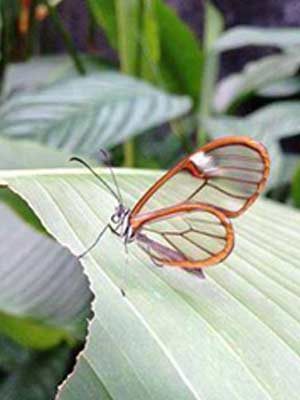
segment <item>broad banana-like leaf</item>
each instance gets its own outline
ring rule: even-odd
[[[262,58],[260,60],[248,63],[240,73],[233,74],[228,77],[223,79],[218,85],[215,94],[214,105],[216,112],[225,112],[231,105],[247,96],[257,93],[259,94],[265,87],[275,83],[294,76],[300,67],[300,52],[297,53],[286,53],[278,54]]]
[[[0,169],[21,169],[50,168],[67,167],[73,165],[69,163],[70,154],[59,149],[53,149],[28,140],[12,140],[0,137]]]
[[[300,216],[298,212],[269,201],[259,200],[247,214],[234,221],[237,236],[235,251],[223,264],[207,269],[207,279],[203,281],[178,269],[156,267],[133,243],[129,248],[129,258],[127,263],[123,245],[118,238],[108,233],[100,244],[83,259],[82,263],[89,277],[95,298],[93,304],[94,318],[90,325],[86,348],[80,356],[77,367],[67,383],[59,389],[57,398],[61,400],[89,399],[201,399],[230,400],[234,398],[268,400],[289,399],[298,400],[300,387],[300,342],[299,338],[300,304],[300,267],[299,232]],[[75,254],[82,252],[95,238],[114,210],[114,202],[93,177],[82,170],[1,171],[1,183],[8,186],[25,199],[34,210],[46,228],[62,245],[67,247]],[[126,204],[131,206],[157,177],[158,173],[143,171],[123,170],[117,174]],[[177,201],[166,192],[171,204]],[[120,287],[126,291],[126,297],[121,296]],[[104,171],[99,171],[103,177],[109,179]]]
[[[224,51],[246,46],[267,46],[278,47],[284,49],[289,49],[300,45],[299,28],[263,28],[243,26],[237,26],[237,27],[227,30],[218,40],[215,44],[215,49],[219,51]]]
[[[3,90],[5,94],[29,89],[35,89],[60,80],[72,77],[78,77],[78,72],[75,67],[72,59],[67,54],[57,54],[55,55],[50,55],[36,56],[25,62],[10,63],[7,67],[5,79],[3,83]],[[82,54],[81,58],[87,73],[95,72],[98,68],[98,71],[105,66],[105,63],[100,61],[92,56]]]
[[[99,147],[110,147],[124,141],[133,135],[167,122],[188,112],[192,106],[189,97],[170,95],[142,81],[114,72],[99,72],[83,77],[70,78],[39,89],[22,92],[17,92],[6,98],[0,110],[0,136],[12,139],[30,139],[45,145],[63,149],[68,152],[94,154]]]
[[[273,97],[278,98],[283,97],[287,97],[296,95],[300,93],[300,78],[296,76],[292,76],[266,85],[260,89],[259,88],[258,95],[259,95],[263,97]]]
[[[0,333],[13,339],[24,346],[39,349],[46,349],[54,346],[63,341],[73,344],[84,339],[86,332],[87,320],[90,314],[89,307],[91,296],[87,279],[83,274],[78,261],[65,249],[56,243],[53,239],[33,230],[4,205],[0,204],[1,223],[0,228],[1,243],[0,248],[1,257],[0,266]]]

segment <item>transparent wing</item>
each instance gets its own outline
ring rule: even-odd
[[[180,267],[192,270],[219,263],[227,257],[233,248],[234,240],[233,229],[231,223],[224,214],[210,206],[203,204],[181,204],[183,205],[162,210],[156,213],[154,217],[147,217],[140,225],[135,236],[138,244],[150,257],[155,263],[172,266]]]
[[[243,212],[252,204],[263,189],[268,176],[270,163],[267,151],[261,144],[245,137],[228,137],[216,140],[201,148],[196,152],[186,158],[155,183],[145,194],[133,209],[133,216],[153,211],[171,204],[179,204],[187,201],[201,203],[207,203],[221,210],[229,217],[236,217]]]

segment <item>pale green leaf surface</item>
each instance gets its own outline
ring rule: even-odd
[[[287,97],[296,95],[300,93],[300,78],[296,76],[293,76],[288,78],[271,83],[265,86],[258,90],[258,95],[265,97]]]
[[[14,139],[30,139],[57,148],[62,148],[66,151],[80,153],[94,154],[99,147],[112,146],[124,141],[132,135],[154,127],[187,113],[192,105],[188,97],[169,95],[144,82],[113,72],[103,72],[83,77],[71,78],[48,86],[39,90],[17,93],[6,100],[0,111],[0,135]]]
[[[204,125],[208,132],[213,138],[236,135],[249,136],[263,143],[267,148],[271,157],[271,177],[269,181],[269,186],[277,185],[286,181],[290,181],[295,169],[296,164],[299,159],[296,155],[284,154],[281,149],[279,140],[283,138],[300,133],[300,102],[296,101],[282,101],[265,106],[243,118],[239,117],[212,117],[205,120]]]
[[[245,46],[272,46],[284,49],[296,46],[300,46],[300,39],[299,28],[261,28],[255,27],[237,26],[237,27],[227,30],[218,40],[215,44],[215,49],[219,51],[225,51],[234,49]]]
[[[60,150],[48,147],[26,140],[19,140],[19,141],[0,138],[0,170],[21,169],[50,168],[67,167],[71,167],[74,165],[69,162],[70,154]],[[18,197],[8,190],[0,190],[0,201],[8,205],[25,221],[40,231],[44,232],[44,230],[30,208]]]
[[[56,55],[54,56],[35,57],[32,59],[23,63],[12,63],[8,66],[4,83],[4,92],[8,93],[13,90],[20,90],[26,88],[40,85],[59,76],[65,69],[68,70],[73,67],[72,59],[64,55]]]
[[[82,261],[96,297],[93,306],[95,316],[90,326],[90,333],[85,351],[81,355],[78,368],[70,379],[60,391],[59,399],[99,399],[99,393],[91,391],[91,378],[105,393],[102,398],[127,399],[170,399],[259,400],[298,399],[300,366],[299,360],[300,346],[299,324],[300,320],[300,297],[299,230],[300,216],[298,212],[262,199],[244,216],[234,221],[237,235],[235,252],[221,265],[208,269],[206,281],[201,281],[177,269],[155,267],[147,257],[139,251],[135,244],[131,245],[129,263],[127,268],[122,243],[109,233],[100,245]],[[76,255],[89,245],[111,214],[114,206],[111,198],[91,176],[82,171],[57,170],[58,171],[4,172],[1,179],[28,201],[49,231]],[[125,170],[118,174],[127,202],[130,206],[157,177],[154,173]],[[126,291],[126,298],[121,296],[120,286]],[[172,203],[177,199],[169,198]]]
[[[300,66],[300,54],[299,53],[282,54],[278,54],[262,58],[263,59],[246,64],[242,72],[231,75],[227,78],[225,78],[218,84],[215,95],[214,106],[217,112],[223,112],[226,110],[240,98],[253,94],[268,85],[273,84],[287,78],[289,78],[297,72]]]
[[[46,168],[57,168],[70,166],[69,159],[71,154],[58,149],[53,149],[28,140],[20,140],[18,141],[0,137],[0,169],[23,169]]]
[[[6,93],[43,86],[48,83],[52,83],[61,79],[73,77],[78,77],[78,72],[74,66],[74,63],[68,55],[63,54],[61,55],[50,55],[36,56],[25,62],[10,63],[7,67],[3,91]],[[85,69],[89,72],[93,72],[97,69],[103,68],[104,63],[101,64],[95,57],[82,54],[81,58],[84,63]]]
[[[6,207],[1,203],[0,208],[1,221],[0,230],[1,243],[0,250],[1,257],[0,266],[0,331],[22,344],[35,348],[44,348],[51,347],[62,340],[83,340],[85,335],[91,297],[87,279],[83,274],[77,259],[51,239],[33,230]]]

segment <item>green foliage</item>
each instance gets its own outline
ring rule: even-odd
[[[142,34],[140,39],[141,41],[141,70],[140,74],[142,78],[146,80],[151,82],[156,83],[162,82],[162,78],[161,74],[159,70],[159,64],[162,56],[161,51],[160,38],[159,25],[157,17],[157,0],[144,0],[144,3],[142,17],[141,23],[142,21]]]
[[[223,80],[218,85],[215,96],[215,107],[217,112],[224,112],[233,106],[243,101],[247,98],[252,95],[261,93],[265,88],[282,81],[283,79],[287,79],[296,74],[300,66],[300,53],[283,54],[285,53],[265,57],[260,60],[248,63],[244,68],[241,73],[234,74]]]
[[[271,46],[283,49],[290,49],[300,45],[299,28],[263,28],[253,27],[237,26],[227,31],[215,44],[216,51],[225,51],[251,45],[254,46]]]
[[[268,182],[269,186],[275,186],[285,182],[290,182],[299,159],[296,155],[284,154],[280,145],[279,140],[293,135],[299,132],[300,116],[300,103],[297,101],[282,101],[268,105],[244,117],[220,116],[208,118],[204,121],[204,125],[209,133],[213,137],[221,137],[225,135],[239,135],[250,136],[257,140],[261,141],[267,148],[270,154],[272,163],[271,177]]]
[[[91,297],[86,279],[82,274],[78,261],[65,249],[56,244],[51,238],[31,229],[28,225],[24,223],[5,206],[1,204],[0,211],[2,224],[0,228],[0,235],[6,239],[1,242],[1,252],[5,260],[5,265],[1,264],[0,273],[0,332],[26,346],[40,349],[52,347],[63,340],[71,344],[83,340],[86,330],[87,319],[90,314],[89,308]],[[19,202],[25,202],[19,198]]]
[[[200,146],[205,144],[207,140],[206,133],[203,124],[203,120],[211,114],[213,106],[213,99],[218,72],[219,62],[219,58],[214,49],[213,46],[218,37],[221,33],[223,29],[224,23],[223,19],[220,13],[210,1],[206,1],[204,23],[204,52],[203,75],[202,84],[200,92],[200,101],[199,118],[198,137],[197,144]]]
[[[74,345],[74,339],[63,331],[47,326],[43,326],[42,322],[37,322],[29,318],[20,318],[5,314],[0,312],[0,334],[9,337],[24,347],[42,350],[51,348],[58,345],[63,342],[68,342]]]
[[[34,213],[28,206],[25,201],[18,196],[7,188],[2,187],[0,191],[0,197],[1,203],[7,204],[15,213],[27,223],[38,231],[42,233],[46,233],[45,229],[44,229],[39,220]]]
[[[1,399],[18,400],[42,400],[54,398],[57,386],[64,378],[66,371],[66,367],[72,355],[70,349],[65,345],[61,345],[54,348],[49,351],[40,351],[26,349],[9,340],[0,337],[0,374],[7,379],[1,379],[0,386],[0,395]]]
[[[136,1],[136,7],[140,6],[143,11],[140,24],[143,28],[138,36],[136,17],[125,18],[126,14],[120,14],[125,20],[116,17],[117,8],[116,5],[121,4],[125,9],[133,7],[124,2],[99,0],[88,0],[97,21],[105,31],[112,45],[119,50],[121,65],[125,56],[129,60],[131,51],[125,51],[128,46],[132,48],[140,47],[140,53],[138,65],[142,67],[140,72],[135,71],[134,74],[141,74],[165,89],[191,96],[197,103],[201,79],[202,53],[196,39],[191,31],[178,17],[174,11],[161,0],[156,0],[152,2],[145,0]],[[123,32],[122,39],[125,45],[118,41],[118,32]],[[180,48],[180,56],[178,56],[178,48]],[[134,61],[135,66],[137,61]]]
[[[207,281],[200,281],[183,271],[169,268],[157,268],[135,244],[130,245],[129,266],[124,280],[125,261],[122,242],[108,232],[101,245],[94,249],[82,262],[91,282],[91,287],[96,297],[93,306],[95,316],[91,325],[86,350],[82,353],[77,371],[61,391],[60,399],[77,399],[79,394],[84,398],[98,398],[99,394],[92,391],[92,387],[105,393],[104,398],[167,398],[193,399],[201,394],[201,398],[230,399],[237,394],[244,399],[272,399],[288,397],[296,400],[299,392],[299,342],[291,332],[297,332],[300,306],[299,301],[298,228],[300,221],[298,213],[268,201],[260,201],[253,210],[235,222],[237,241],[235,252],[220,266],[207,270]],[[54,176],[33,171],[26,174],[1,174],[1,180],[29,202],[51,234],[60,242],[68,246],[74,254],[80,253],[95,238],[95,225],[99,229],[105,224],[114,208],[109,194],[100,186],[96,185],[93,177],[83,170],[78,171],[60,170]],[[131,205],[157,177],[158,173],[124,170],[117,174],[127,204]],[[120,286],[126,291],[126,299],[120,294]],[[168,193],[170,201],[174,202],[174,194]],[[101,175],[106,177],[107,172],[100,170]]]
[[[157,14],[158,28],[160,33],[161,53],[160,64],[161,68],[161,72],[168,89],[173,89],[175,92],[190,95],[197,103],[201,81],[202,53],[197,42],[189,28],[180,20],[172,9],[166,5],[163,0],[157,0]],[[177,53],[180,48],[180,55]]]
[[[272,193],[279,196],[278,201],[281,197],[281,188],[283,184],[290,185],[299,156],[283,153],[279,140],[299,133],[299,110],[300,104],[298,100],[288,101],[288,97],[298,95],[299,91],[299,78],[298,73],[300,65],[299,38],[300,30],[287,28],[269,29],[241,27],[237,27],[226,32],[216,41],[214,48],[219,52],[228,50],[248,45],[278,47],[280,52],[246,64],[241,72],[232,75],[223,79],[217,86],[214,101],[215,110],[220,116],[207,118],[205,124],[212,137],[219,136],[221,132],[227,134],[239,134],[250,135],[266,144],[271,154],[272,179],[268,182],[272,187]],[[256,96],[262,96],[266,104],[269,99],[272,103],[243,117],[236,117],[232,116],[241,105],[250,98]],[[231,116],[224,116],[227,112]]]
[[[300,167],[299,162],[295,172],[292,183],[292,197],[295,207],[300,208]]]
[[[118,30],[116,21],[116,17],[115,0],[88,0],[88,4],[93,15],[95,19],[99,26],[101,26],[104,30],[109,40],[111,45],[117,50],[118,44]]]
[[[52,2],[49,9],[51,20],[60,34],[71,57],[34,57],[29,62],[10,65],[10,52],[14,45],[19,7],[18,1],[8,2],[9,17],[1,27],[2,50],[1,67],[3,90],[0,107],[0,198],[1,238],[0,305],[0,399],[42,400],[53,398],[57,386],[70,370],[73,358],[84,339],[91,314],[91,288],[95,296],[93,304],[94,317],[91,323],[86,348],[81,355],[74,374],[60,390],[61,400],[100,399],[211,399],[299,399],[299,342],[293,332],[299,331],[299,256],[297,231],[300,222],[298,213],[268,201],[259,201],[254,210],[236,222],[237,244],[235,251],[221,266],[209,269],[204,283],[186,272],[168,268],[157,269],[135,244],[130,245],[129,266],[124,276],[125,259],[122,243],[110,234],[81,262],[89,279],[84,275],[74,254],[79,254],[91,244],[112,213],[114,206],[109,196],[86,171],[71,166],[67,161],[71,153],[82,154],[93,159],[99,147],[112,148],[120,165],[124,157],[119,145],[129,142],[135,134],[148,133],[137,138],[135,148],[128,146],[127,158],[143,167],[159,168],[172,165],[182,154],[182,145],[194,147],[193,135],[198,130],[198,142],[202,144],[207,136],[250,135],[266,144],[272,158],[271,189],[276,194],[278,186],[293,179],[292,200],[299,207],[300,191],[299,167],[295,174],[296,157],[283,155],[278,139],[299,133],[299,101],[275,101],[279,98],[297,95],[299,87],[299,30],[239,28],[231,30],[218,39],[223,27],[223,18],[210,1],[206,2],[203,48],[192,32],[164,0],[87,0],[94,23],[101,26],[119,57],[121,71],[133,77],[113,71],[109,62],[78,53]],[[277,46],[281,52],[248,65],[239,73],[224,80],[215,88],[220,52],[248,44]],[[127,204],[131,206],[160,173],[124,169],[117,174]],[[258,95],[276,102],[244,117],[234,117],[236,107],[252,96]],[[152,131],[168,122],[176,135],[166,135],[170,128]],[[20,49],[20,59],[30,55],[29,45]],[[79,77],[76,70],[85,71],[87,76]],[[120,287],[126,291],[126,299],[120,295]],[[167,192],[171,203],[177,201]],[[109,180],[106,170],[99,170]]]
[[[129,137],[173,119],[188,112],[191,107],[191,102],[189,98],[170,95],[142,81],[113,72],[103,71],[85,77],[67,78],[35,90],[21,92],[7,98],[0,110],[0,135],[16,140],[30,139],[51,147],[62,148],[69,152],[89,154],[95,154],[95,150],[101,147],[112,146],[124,141]]]

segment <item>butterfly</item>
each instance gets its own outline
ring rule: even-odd
[[[83,163],[105,185],[118,202],[110,221],[103,229],[94,242],[79,258],[88,253],[99,241],[107,229],[121,238],[126,246],[135,241],[156,265],[178,267],[194,273],[198,272],[199,277],[204,277],[203,268],[220,263],[230,254],[234,246],[234,232],[231,220],[241,215],[252,205],[264,188],[269,175],[270,161],[267,150],[262,144],[247,137],[234,136],[217,139],[203,146],[177,164],[154,183],[137,202],[132,210],[125,206],[113,171],[106,153],[104,153],[116,187],[115,192],[106,181],[82,160],[76,157],[70,159]]]

